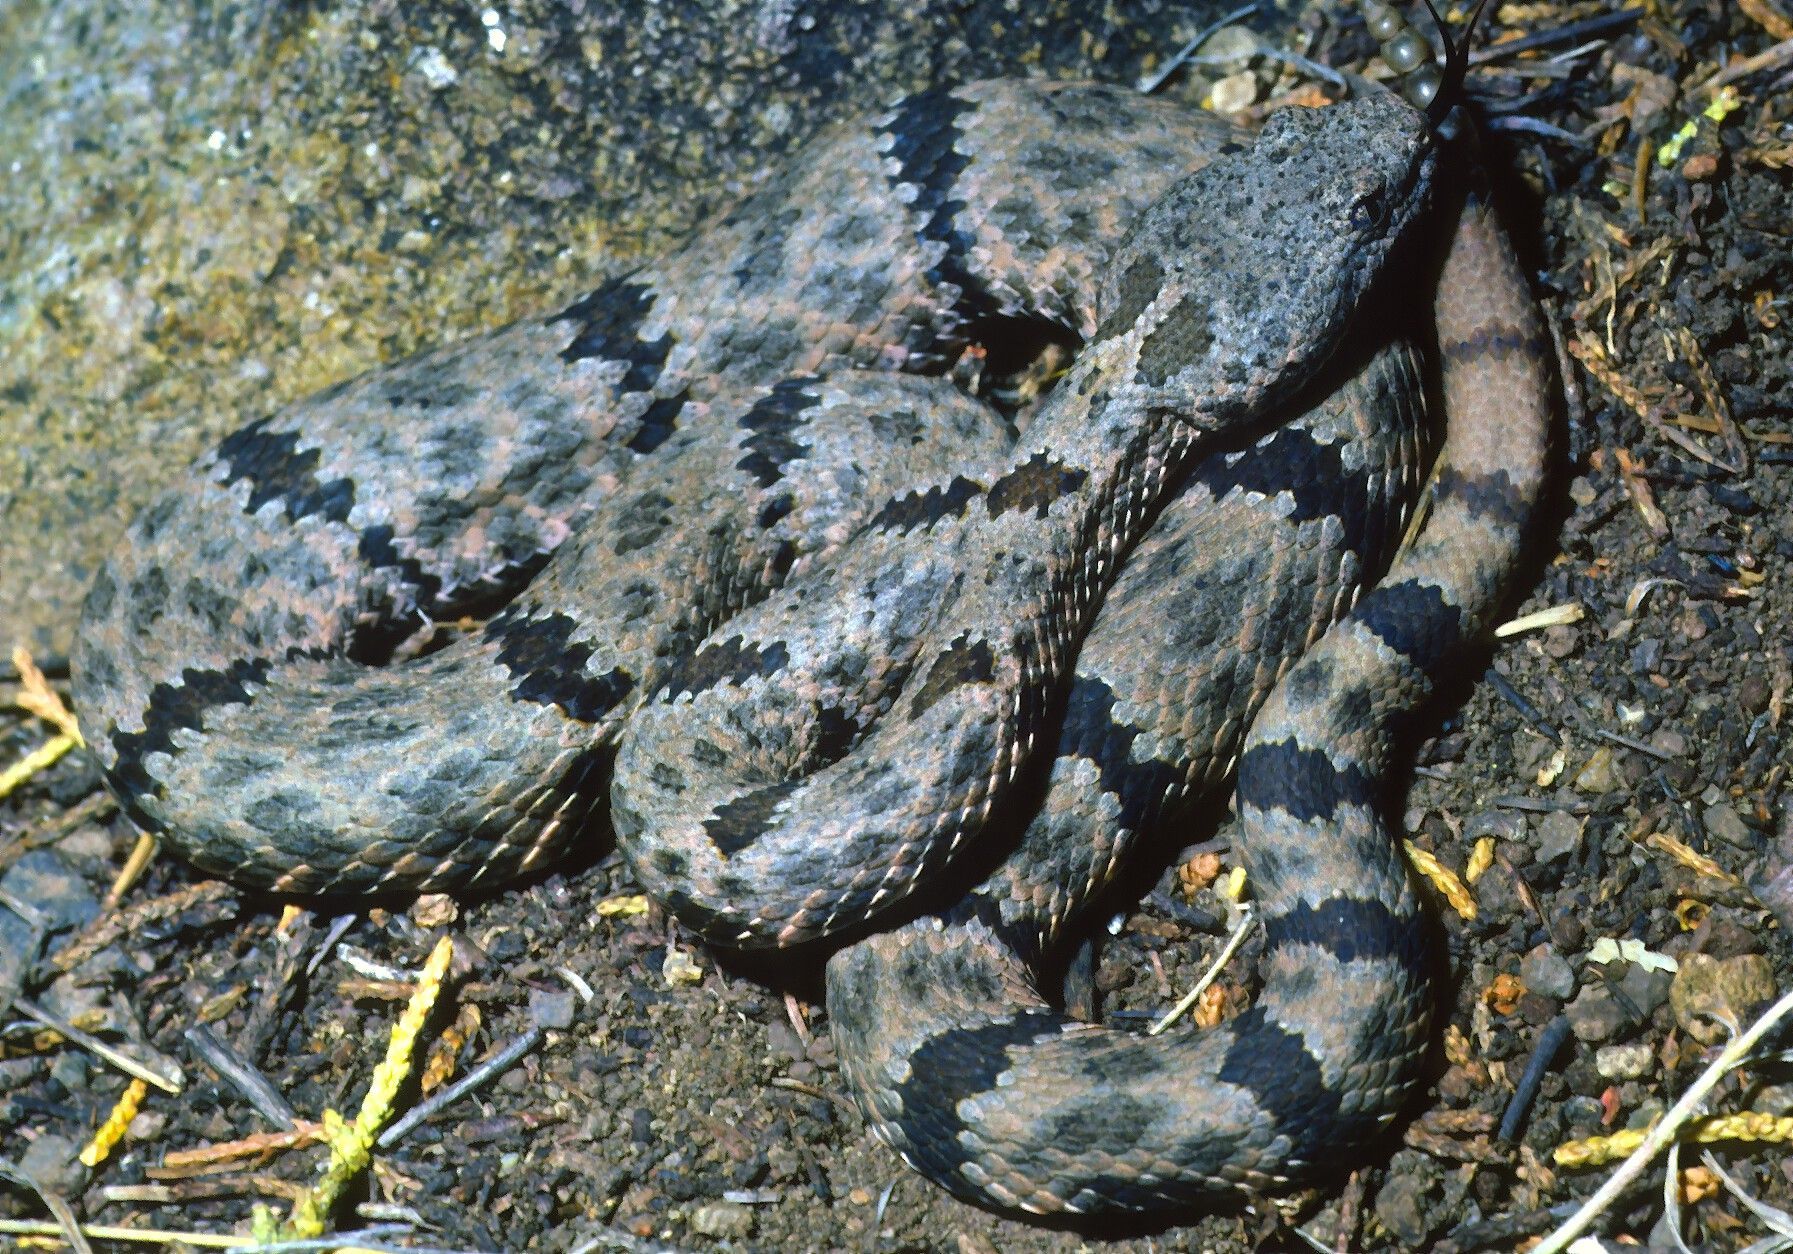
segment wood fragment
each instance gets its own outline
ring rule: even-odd
[[[1734,886],[1741,886],[1742,880],[1726,870],[1712,859],[1694,850],[1670,834],[1658,831],[1646,835],[1641,842],[1648,847],[1663,852],[1675,861],[1703,876]]]
[[[19,676],[20,690],[13,698],[12,704],[51,724],[64,736],[69,737],[78,745],[82,742],[75,716],[50,685],[42,670],[35,665],[28,650],[21,645],[14,648],[11,655],[13,665]]]
[[[189,1046],[224,1080],[232,1086],[276,1129],[290,1129],[298,1123],[296,1113],[267,1077],[241,1056],[208,1025],[201,1023],[189,1027],[184,1034]]]
[[[1689,436],[1664,420],[1657,405],[1648,400],[1644,393],[1623,377],[1613,365],[1605,349],[1585,331],[1567,344],[1570,354],[1617,399],[1660,435],[1699,461],[1736,474],[1736,467],[1715,457]]]
[[[1458,876],[1428,851],[1408,840],[1402,840],[1403,848],[1412,863],[1442,895],[1462,919],[1471,920],[1477,918],[1477,908],[1474,898]]]
[[[1620,448],[1615,450],[1615,458],[1621,479],[1638,514],[1653,537],[1660,541],[1670,539],[1673,530],[1655,499],[1652,488],[1628,450]]]
[[[523,1033],[506,1044],[490,1057],[472,1068],[459,1080],[449,1085],[413,1108],[380,1134],[376,1143],[382,1148],[389,1148],[415,1127],[464,1095],[503,1072],[542,1041],[543,1030],[533,1025]]]
[[[140,832],[126,861],[120,869],[108,889],[103,902],[104,907],[108,910],[116,909],[150,863],[159,845],[157,838],[146,832]]]
[[[1793,20],[1779,10],[1768,0],[1738,0],[1739,10],[1763,27],[1774,40],[1793,40]]]
[[[303,1190],[301,1183],[265,1173],[231,1173],[231,1174],[174,1180],[166,1183],[104,1186],[99,1192],[105,1201],[115,1203],[155,1205],[182,1205],[192,1202],[249,1195],[291,1201]]]
[[[159,1179],[186,1178],[222,1164],[231,1165],[241,1158],[267,1155],[322,1142],[324,1130],[320,1123],[300,1120],[290,1129],[256,1134],[235,1140],[166,1153],[160,1166],[147,1169],[146,1174]]]
[[[1548,627],[1568,625],[1582,621],[1586,615],[1585,607],[1579,602],[1568,602],[1525,614],[1498,625],[1493,633],[1496,638],[1503,639]]]
[[[125,937],[142,931],[146,926],[174,918],[191,910],[213,903],[236,900],[236,890],[222,880],[207,880],[99,917],[48,960],[56,970],[65,972],[71,970],[102,949]]]
[[[1729,407],[1710,364],[1697,339],[1689,329],[1683,326],[1676,328],[1677,339],[1683,355],[1692,369],[1709,417],[1724,440],[1731,457],[1730,465],[1720,464],[1722,468],[1740,476],[1748,473],[1750,465],[1749,449],[1734,421]]]

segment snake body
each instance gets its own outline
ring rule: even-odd
[[[845,948],[828,963],[828,1001],[843,1069],[875,1131],[929,1177],[977,1202],[1041,1213],[1178,1210],[1230,1189],[1266,1190],[1315,1175],[1375,1138],[1413,1090],[1428,1028],[1426,933],[1402,858],[1376,804],[1396,719],[1428,696],[1443,660],[1481,629],[1504,583],[1542,479],[1549,413],[1542,327],[1510,248],[1481,192],[1469,193],[1441,273],[1436,323],[1449,421],[1424,528],[1368,596],[1329,628],[1359,588],[1344,578],[1333,601],[1306,600],[1301,561],[1272,583],[1254,582],[1250,545],[1267,568],[1301,545],[1297,520],[1318,510],[1335,526],[1332,543],[1374,562],[1375,539],[1317,502],[1349,485],[1284,485],[1281,495],[1235,502],[1222,544],[1244,544],[1195,567],[1245,576],[1198,603],[1251,641],[1185,635],[1170,676],[1141,667],[1138,605],[1174,614],[1147,589],[1116,588],[1116,623],[1105,609],[1079,657],[1075,694],[1108,692],[1121,677],[1128,720],[1080,710],[1074,694],[1045,800],[1014,852],[955,908]],[[1081,1023],[1054,1009],[1036,974],[1053,940],[1125,859],[1140,832],[1235,769],[1241,832],[1235,852],[1263,912],[1267,941],[1257,1002],[1239,1018],[1211,1030],[1147,1037]],[[1385,415],[1361,398],[1342,393],[1334,402]],[[1324,540],[1302,558],[1331,555]]]
[[[147,508],[94,583],[73,663],[88,737],[126,811],[202,867],[243,882],[305,892],[454,887],[538,867],[609,806],[639,879],[703,936],[733,944],[787,944],[862,925],[931,881],[994,819],[1027,828],[992,878],[951,911],[851,946],[830,962],[830,999],[845,1070],[878,1132],[947,1187],[991,1203],[1039,1210],[1176,1205],[1222,1185],[1269,1183],[1381,1125],[1408,1087],[1424,1024],[1413,897],[1368,795],[1385,762],[1387,715],[1423,691],[1438,655],[1480,622],[1535,486],[1531,410],[1504,448],[1495,388],[1536,396],[1536,326],[1499,232],[1468,211],[1441,290],[1489,293],[1439,303],[1450,431],[1429,524],[1388,580],[1330,631],[1384,559],[1417,484],[1420,395],[1412,349],[1351,328],[1428,207],[1434,142],[1422,118],[1390,96],[1277,116],[1249,144],[1208,117],[1085,84],[989,83],[920,95],[816,143],[762,192],[668,259],[607,282],[564,310],[355,380],[226,437],[186,485]],[[1032,984],[1032,965],[1149,827],[1237,759],[1254,885],[1272,922],[1268,983],[1252,1020],[1167,1053],[1057,1018]],[[1012,445],[996,415],[947,376],[977,355],[1069,339],[1082,351]],[[421,627],[465,615],[486,621],[428,652]]]
[[[1343,338],[1362,295],[1427,205],[1432,153],[1424,122],[1403,101],[1381,94],[1332,110],[1276,114],[1250,148],[1224,154],[1174,186],[1143,214],[1110,265],[1098,330],[1009,457],[984,471],[926,482],[881,507],[835,559],[729,623],[691,658],[698,675],[730,674],[730,683],[672,682],[630,721],[619,749],[612,798],[618,837],[645,888],[706,937],[732,944],[790,943],[830,934],[893,905],[982,828],[1031,754],[1063,675],[1112,577],[1204,440],[1266,420],[1322,367]],[[737,659],[778,655],[772,675],[743,674]],[[1321,159],[1351,150],[1351,164]]]
[[[963,441],[967,398],[942,378],[986,323],[1025,339],[1093,335],[1098,278],[1128,225],[1233,135],[1215,119],[1095,85],[992,83],[910,97],[882,116],[821,138],[757,195],[667,259],[608,281],[565,309],[344,383],[225,438],[183,484],[147,506],[94,580],[73,659],[81,717],[112,788],[132,815],[206,870],[285,891],[354,892],[498,882],[543,863],[604,797],[617,732],[716,623],[840,542],[901,477],[983,460],[996,446]],[[885,374],[895,409],[844,398],[881,437],[832,456],[814,445],[838,407],[805,383],[855,369]],[[505,606],[477,633],[398,666],[368,666],[432,623]]]

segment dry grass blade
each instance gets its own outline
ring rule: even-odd
[[[1147,1036],[1159,1035],[1193,1007],[1202,994],[1213,982],[1242,943],[1255,921],[1253,913],[1249,907],[1242,907],[1239,920],[1233,932],[1208,968],[1188,993],[1148,1029]]]
[[[1756,1044],[1793,1009],[1793,991],[1782,997],[1730,1043],[1675,1104],[1647,1133],[1642,1143],[1574,1214],[1534,1248],[1532,1254],[1560,1254],[1621,1194],[1676,1137],[1721,1079],[1748,1059]]]
[[[5,1162],[0,1162],[0,1177],[9,1179],[38,1195],[55,1220],[53,1224],[42,1224],[43,1235],[60,1237],[79,1254],[93,1254],[92,1248],[87,1241],[67,1201],[58,1194],[46,1188],[28,1173]]]
[[[180,1095],[184,1083],[184,1076],[177,1067],[171,1067],[172,1074],[164,1074],[77,1027],[66,1019],[23,997],[14,997],[12,1005],[23,1015],[62,1035],[66,1039],[87,1049],[120,1070],[174,1095]]]

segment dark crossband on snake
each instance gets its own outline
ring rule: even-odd
[[[748,948],[857,936],[828,961],[828,1003],[845,1077],[876,1133],[947,1189],[988,1205],[1036,1212],[1179,1209],[1221,1191],[1278,1187],[1377,1135],[1414,1087],[1427,1035],[1427,927],[1378,803],[1394,722],[1428,695],[1440,667],[1488,621],[1539,488],[1548,412],[1539,320],[1463,149],[1414,106],[1383,89],[1322,109],[1284,110],[1248,136],[1204,113],[1097,84],[995,81],[921,93],[814,140],[757,194],[689,243],[553,312],[346,382],[232,434],[142,514],[94,581],[72,661],[82,726],[125,812],[207,872],[288,893],[359,894],[502,884],[612,830],[641,885],[705,940]],[[1257,1004],[1219,1029],[1144,1038],[1067,1019],[1038,984],[1041,964],[1142,842],[1236,775],[1241,860],[1268,933]],[[1430,466],[1429,359],[1446,409],[1422,526],[1396,555]],[[1395,50],[1411,33],[1378,7],[1371,28]]]

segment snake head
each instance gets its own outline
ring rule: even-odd
[[[1252,145],[1221,156],[1175,186],[1146,212],[1116,254],[1103,293],[1104,318],[1097,338],[1104,351],[1131,360],[1139,402],[1213,419],[1233,419],[1258,412],[1298,388],[1338,345],[1361,302],[1427,209],[1435,145],[1425,117],[1391,93],[1379,92],[1325,109],[1286,109],[1271,116]]]

